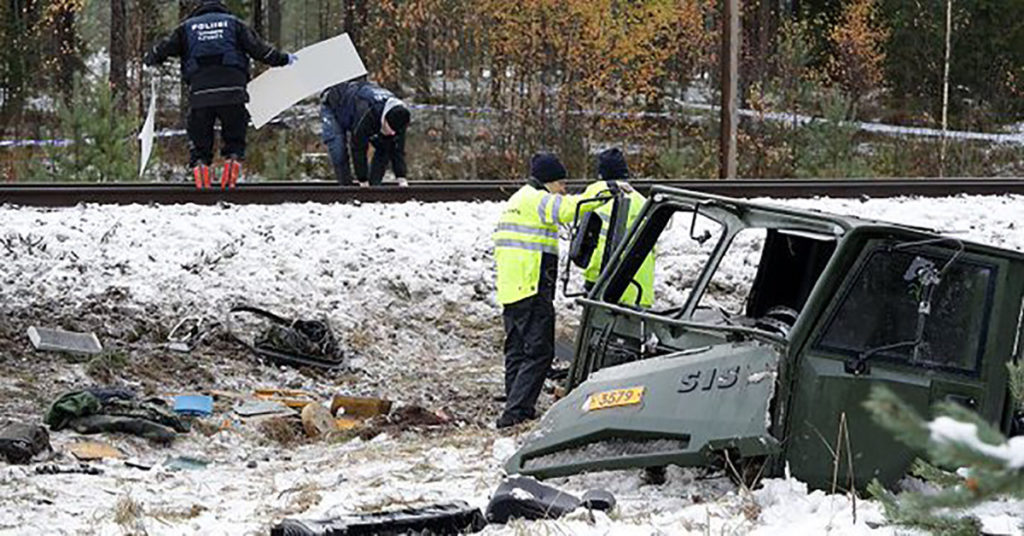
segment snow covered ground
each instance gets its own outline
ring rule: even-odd
[[[163,371],[155,375],[134,369],[112,372],[112,380],[141,389],[250,389],[267,384],[308,389],[326,396],[338,392],[386,396],[401,404],[417,404],[453,415],[457,424],[433,431],[407,430],[364,440],[314,442],[288,448],[265,440],[256,429],[237,427],[207,437],[196,432],[165,450],[131,438],[107,438],[129,456],[153,464],[183,453],[213,461],[204,471],[134,470],[115,460],[101,464],[105,475],[33,475],[26,467],[0,466],[0,534],[266,534],[274,521],[459,499],[483,507],[502,477],[501,464],[528,428],[502,434],[489,428],[499,407],[489,398],[500,390],[500,309],[495,302],[490,237],[500,207],[494,203],[399,204],[395,205],[174,206],[83,206],[67,209],[0,208],[0,406],[3,418],[38,418],[54,394],[97,379],[85,365],[27,352],[23,328],[32,321],[97,330],[106,344]],[[875,502],[856,500],[856,515],[848,497],[812,492],[793,479],[773,479],[749,494],[722,477],[703,479],[700,471],[672,469],[666,486],[644,486],[635,470],[556,479],[553,483],[577,494],[596,486],[612,490],[621,504],[610,516],[575,514],[563,520],[488,527],[488,534],[891,534]],[[230,306],[243,301],[292,316],[328,318],[351,352],[353,371],[340,376],[312,376],[260,366],[216,343],[186,358],[170,356],[158,346],[171,322],[187,314],[222,319]],[[856,201],[807,199],[779,203],[931,227],[969,239],[1024,251],[1024,197],[1008,196]],[[659,246],[658,293],[668,296],[699,260],[698,249],[680,231],[678,240]],[[988,504],[983,511],[989,531],[1021,535],[1021,503]],[[570,326],[574,305],[559,299],[560,318]],[[52,441],[58,448],[74,440],[72,434],[56,433]],[[738,261],[726,268],[741,280],[746,268]]]

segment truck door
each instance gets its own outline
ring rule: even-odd
[[[960,243],[941,239],[918,242],[875,239],[867,241],[829,303],[824,307],[797,356],[786,428],[786,459],[795,475],[813,487],[829,488],[838,474],[838,488],[849,488],[848,474],[852,474],[855,487],[862,490],[876,476],[886,485],[896,482],[905,472],[916,455],[875,424],[863,404],[874,386],[883,384],[924,415],[929,415],[932,404],[949,400],[969,407],[995,423],[1004,413],[1006,381],[1004,334],[1013,335],[1013,328],[1000,330],[1002,317],[1017,314],[1002,309],[1000,300],[995,299],[997,288],[1005,279],[1006,263],[1000,259],[964,251]],[[832,458],[840,444],[843,451],[837,468]],[[846,448],[852,452],[852,468],[847,466]]]

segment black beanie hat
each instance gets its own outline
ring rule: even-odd
[[[629,169],[623,154],[619,148],[612,148],[601,152],[598,156],[598,174],[602,180],[608,180],[629,179]]]
[[[389,110],[385,118],[389,126],[397,133],[401,133],[406,130],[411,118],[410,111],[405,106],[399,105]]]
[[[566,179],[567,171],[556,155],[549,153],[537,153],[532,157],[531,164],[531,176],[543,183],[553,182]]]

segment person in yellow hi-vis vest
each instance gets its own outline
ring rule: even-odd
[[[505,371],[505,408],[497,423],[498,428],[509,427],[536,417],[535,405],[554,357],[554,338],[555,316],[553,303],[558,269],[558,225],[572,223],[582,200],[599,196],[606,191],[606,185],[600,182],[590,185],[582,195],[567,195],[565,180],[567,172],[557,157],[549,153],[538,153],[531,159],[531,175],[526,182],[506,203],[493,236],[497,269],[497,298],[503,307]],[[595,209],[597,203],[585,203],[580,208],[581,213]]]
[[[626,182],[629,178],[629,169],[623,154],[617,147],[603,151],[598,157],[598,176],[612,187],[616,187],[630,200],[627,219],[627,227],[632,226],[646,202],[646,198],[634,189]],[[619,300],[620,304],[648,308],[653,305],[654,293],[655,252],[652,250],[634,276],[635,285],[629,285]],[[612,224],[611,220],[613,204],[607,203],[594,210],[602,219],[602,227],[596,248],[584,273],[584,287],[589,291],[596,282],[601,272],[609,229]],[[639,301],[636,299],[640,291]]]

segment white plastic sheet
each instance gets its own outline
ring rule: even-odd
[[[298,62],[287,67],[270,69],[249,83],[248,90],[250,97],[248,108],[254,127],[259,129],[279,114],[303,99],[339,83],[353,79],[366,74],[366,70],[359,55],[346,33],[307,47],[297,52]]]
[[[155,77],[152,82],[150,103],[146,119],[138,137],[141,142],[140,165],[139,177],[142,177],[152,152],[154,142],[155,132],[156,92],[157,86]]]

